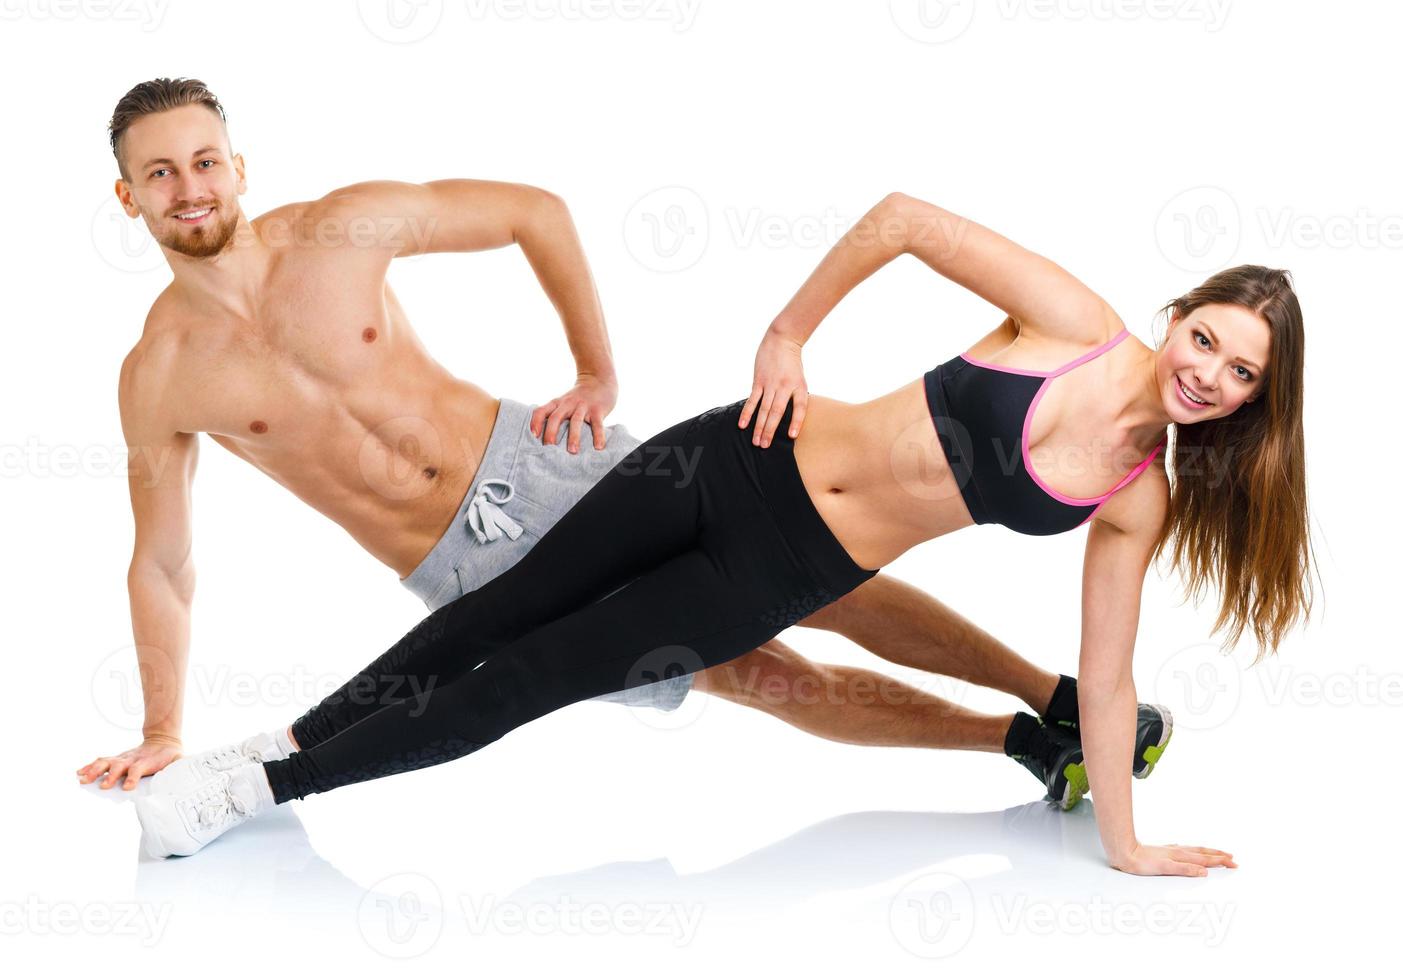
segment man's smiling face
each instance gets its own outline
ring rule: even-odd
[[[129,179],[123,181],[130,190],[130,202],[123,200],[128,215],[141,214],[154,238],[165,248],[196,259],[217,255],[230,246],[240,217],[237,199],[245,188],[242,158],[231,153],[223,120],[203,105],[188,105],[138,118],[121,137],[120,151]]]

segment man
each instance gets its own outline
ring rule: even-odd
[[[172,267],[174,281],[157,297],[119,376],[119,408],[132,462],[129,484],[136,530],[128,585],[146,706],[142,745],[79,768],[79,781],[129,789],[178,760],[193,588],[189,495],[201,432],[272,477],[341,526],[434,610],[512,566],[581,495],[639,443],[624,427],[602,425],[617,400],[618,384],[599,300],[568,211],[558,197],[532,186],[473,180],[360,183],[247,220],[237,199],[246,190],[243,157],[231,152],[223,108],[201,81],[158,79],[136,86],[119,101],[108,128],[120,175],[115,190],[129,217],[141,216]],[[892,662],[954,676],[1016,695],[1046,719],[978,714],[867,670],[810,663],[778,639],[717,668],[667,678],[666,665],[640,665],[665,679],[602,699],[674,709],[691,687],[764,710],[808,732],[847,743],[1001,750],[1031,769],[1054,798],[1069,806],[1069,775],[1080,765],[1074,679],[1040,670],[932,598],[883,574],[800,623],[838,632]],[[384,276],[392,258],[425,253],[496,248],[519,245],[561,318],[578,369],[574,385],[537,407],[491,395],[441,368],[420,344]],[[224,757],[255,752],[281,757],[297,749],[295,726],[227,749]],[[1144,749],[1161,747],[1169,735],[1168,715],[1143,713],[1136,766],[1148,773]],[[199,765],[222,764],[207,753]]]

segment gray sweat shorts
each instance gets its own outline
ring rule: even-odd
[[[579,453],[573,455],[565,448],[570,422],[560,424],[554,446],[530,434],[529,423],[534,407],[501,397],[499,410],[478,470],[450,526],[423,560],[401,583],[433,611],[488,582],[518,562],[575,503],[641,441],[620,424],[607,426],[605,450],[595,450],[590,423],[583,423]],[[592,699],[672,711],[681,704],[691,687],[694,675],[686,674]]]

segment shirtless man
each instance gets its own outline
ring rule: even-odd
[[[114,189],[127,215],[143,219],[169,262],[175,279],[156,299],[119,376],[119,410],[132,461],[129,483],[136,532],[127,585],[146,705],[141,745],[77,769],[80,782],[129,790],[178,759],[195,573],[191,558],[190,493],[201,432],[264,472],[341,526],[434,610],[511,566],[586,490],[640,442],[621,426],[601,424],[616,402],[618,386],[598,296],[567,209],[559,197],[530,186],[474,180],[359,183],[246,220],[237,197],[246,191],[243,157],[232,153],[221,105],[197,79],[159,79],[136,86],[118,103],[109,132],[121,176]],[[1011,754],[1052,790],[1053,768],[1080,751],[1055,725],[1031,752],[1005,749],[1013,715],[982,715],[870,671],[809,662],[777,639],[727,664],[607,696],[602,699],[673,709],[691,687],[765,710],[804,731],[845,743],[973,749]],[[419,342],[385,277],[392,258],[424,253],[489,249],[518,244],[560,315],[579,373],[569,390],[535,408],[494,395],[440,367]],[[1077,717],[1074,680],[1041,670],[930,596],[883,574],[799,623],[838,632],[890,661],[1011,693],[1070,730]],[[291,727],[274,733],[284,755],[298,747]]]

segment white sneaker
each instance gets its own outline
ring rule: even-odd
[[[287,758],[272,733],[259,733],[241,742],[219,747],[191,756],[184,757],[168,765],[151,777],[150,793],[170,793],[182,795],[191,791],[219,772],[226,771],[251,763],[260,763]]]
[[[249,820],[275,805],[260,763],[249,763],[232,769],[217,772],[186,793],[151,793],[133,801],[143,831],[142,846],[151,857],[164,858],[173,855],[187,856],[193,854],[228,830]]]

